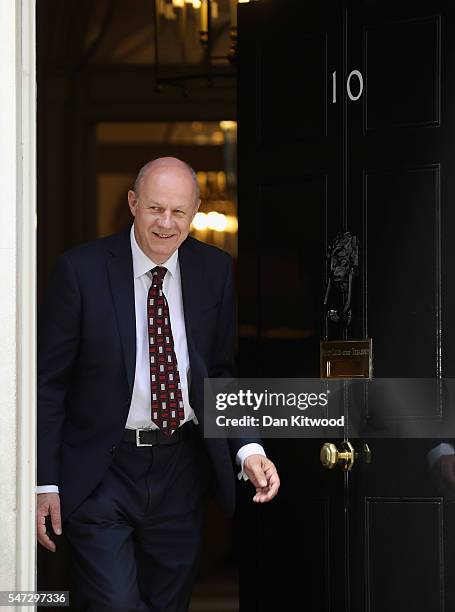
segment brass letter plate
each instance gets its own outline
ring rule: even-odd
[[[372,339],[340,341],[321,341],[320,346],[320,378],[372,378]]]

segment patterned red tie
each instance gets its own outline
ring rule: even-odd
[[[161,267],[155,267],[152,271],[152,284],[148,292],[147,305],[151,388],[151,419],[167,436],[171,436],[184,419],[184,408],[177,362],[172,334],[168,304],[163,292],[163,279],[168,269]]]

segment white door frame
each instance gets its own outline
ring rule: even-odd
[[[18,183],[21,190],[17,195],[18,219],[18,307],[18,380],[19,384],[18,401],[18,431],[17,464],[18,468],[17,491],[17,580],[18,588],[35,589],[36,577],[35,494],[36,472],[36,249],[36,232],[37,228],[36,197],[36,47],[35,0],[16,0],[16,5],[20,11],[19,19],[21,39],[21,55],[18,64],[18,103],[20,107],[18,149]]]
[[[1,0],[0,5],[0,181],[2,196],[0,203],[0,539],[3,545],[0,559],[0,590],[34,590],[36,582],[35,505],[36,360],[36,105],[35,0]],[[15,608],[29,611],[31,606]]]

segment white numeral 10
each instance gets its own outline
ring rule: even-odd
[[[352,70],[347,79],[346,84],[346,90],[348,96],[351,101],[355,101],[359,100],[363,92],[364,85],[362,73],[358,70]],[[353,77],[357,77],[359,84],[359,93],[355,96],[353,95],[351,89],[351,80]],[[336,94],[336,70],[332,74],[332,83],[333,87],[332,92],[332,103],[337,103]]]

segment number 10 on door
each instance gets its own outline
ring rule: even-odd
[[[362,73],[358,70],[352,70],[348,76],[346,82],[346,91],[348,96],[351,101],[355,101],[359,100],[362,95],[364,87],[364,83]],[[336,70],[332,74],[332,103],[337,103],[337,79]],[[353,79],[358,79],[358,84],[359,90],[356,95],[352,94],[351,85]]]

